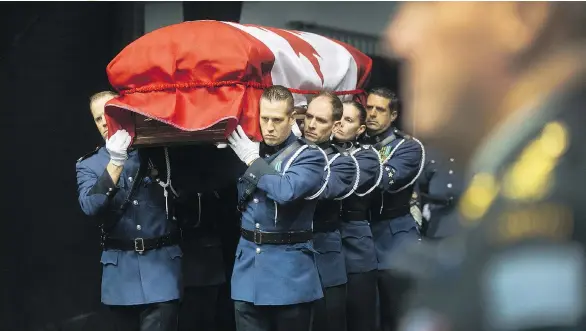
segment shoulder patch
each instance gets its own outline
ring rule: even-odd
[[[84,155],[77,160],[77,162],[80,162],[90,157],[98,152],[100,148],[100,146],[99,146],[95,148],[96,149]]]

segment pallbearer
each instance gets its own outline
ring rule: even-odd
[[[240,127],[229,137],[230,145],[236,154],[248,167],[238,184],[239,194],[239,207],[242,211],[242,235],[238,245],[232,279],[232,298],[235,302],[236,326],[239,331],[260,330],[302,331],[311,329],[312,302],[323,297],[313,249],[312,221],[317,200],[306,199],[317,195],[323,186],[324,169],[328,172],[328,165],[324,153],[315,146],[306,144],[293,134],[291,128],[295,121],[293,110],[293,96],[286,87],[276,85],[264,90],[260,102],[260,125],[264,141],[262,158],[260,154],[259,143],[251,141]]]
[[[342,147],[357,160],[359,167],[359,180],[356,191],[342,202],[341,222],[342,247],[345,258],[348,276],[347,291],[347,319],[348,331],[374,331],[376,326],[377,258],[372,234],[369,222],[370,193],[377,187],[382,177],[379,155],[372,146],[359,143],[359,139],[364,133],[366,129],[366,111],[362,105],[353,101],[346,101],[344,105],[341,124],[335,132],[334,140],[337,146]]]
[[[371,223],[377,254],[379,274],[378,284],[381,310],[381,324],[384,331],[394,329],[397,322],[397,318],[403,302],[402,297],[409,285],[409,281],[391,272],[397,257],[406,245],[417,243],[420,237],[416,222],[411,213],[411,201],[415,183],[423,169],[425,160],[423,145],[416,139],[398,130],[394,124],[399,114],[398,99],[394,93],[385,88],[376,88],[369,93],[367,100],[367,124],[368,141],[379,151],[382,164],[382,179],[378,187],[372,194],[372,203],[370,207]]]
[[[339,216],[342,200],[353,194],[358,182],[358,169],[356,160],[342,148],[334,144],[331,140],[333,130],[339,128],[343,110],[342,102],[336,95],[330,92],[322,92],[312,99],[305,114],[304,133],[306,140],[319,146],[327,156],[331,171],[325,173],[327,181],[323,191],[320,195],[316,195],[310,198],[318,198],[318,202],[313,220],[314,244],[317,251],[316,260],[324,291],[324,298],[316,303],[316,307],[313,330],[346,330],[346,284],[347,280],[345,262],[342,252],[342,240],[340,230],[340,220]]]

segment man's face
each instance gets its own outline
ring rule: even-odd
[[[415,134],[427,138],[438,134],[451,135],[451,139],[460,139],[479,130],[496,104],[495,102],[506,89],[506,74],[508,63],[508,51],[506,46],[516,31],[511,19],[512,12],[510,3],[478,2],[410,2],[402,6],[388,28],[386,39],[393,54],[404,63],[402,76],[407,124],[414,124]]]
[[[344,104],[343,115],[340,125],[334,132],[335,137],[338,141],[345,142],[354,140],[361,134],[365,131],[366,127],[365,125],[360,123],[360,114],[358,109],[350,104]]]
[[[262,98],[260,99],[260,126],[264,142],[269,146],[275,146],[283,143],[288,138],[291,133],[291,127],[294,120],[293,115],[288,113],[287,105],[287,101],[272,101]]]
[[[103,96],[93,101],[90,105],[90,109],[95,123],[98,129],[101,136],[106,140],[108,135],[108,130],[106,120],[104,113],[104,108],[106,103],[110,100],[114,98],[113,96]]]
[[[326,97],[317,97],[311,101],[305,114],[304,129],[304,138],[315,144],[320,144],[329,140],[333,130],[340,125],[340,121],[334,121],[331,103]]]
[[[376,135],[382,133],[390,127],[398,115],[396,111],[391,112],[390,105],[391,100],[371,93],[367,98],[367,103],[366,107],[367,113],[366,125],[370,135]]]

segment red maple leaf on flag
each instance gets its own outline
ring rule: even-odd
[[[289,31],[267,27],[261,27],[272,32],[278,35],[286,40],[291,46],[298,56],[302,55],[310,61],[319,77],[322,83],[324,83],[324,79],[318,59],[319,55],[313,46],[295,34],[297,31]]]

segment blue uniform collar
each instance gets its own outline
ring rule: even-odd
[[[326,149],[332,145],[332,141],[328,140],[319,144],[317,144],[318,148],[319,146],[320,148],[325,150]]]
[[[287,147],[298,139],[292,132],[287,139],[282,143],[278,145],[274,146],[269,146],[267,145],[263,142],[261,145],[261,154],[266,156],[267,157],[274,154]]]
[[[367,141],[372,144],[374,144],[378,143],[382,141],[389,136],[395,133],[396,129],[392,124],[388,129],[381,133],[377,135],[373,136],[366,136],[366,141]]]
[[[337,146],[338,146],[347,150],[348,149],[352,148],[357,142],[358,141],[352,141],[340,142],[335,139],[331,142],[334,144]]]

